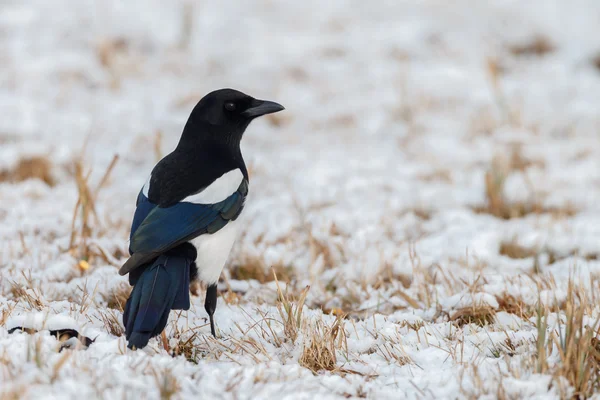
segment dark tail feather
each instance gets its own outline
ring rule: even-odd
[[[130,282],[134,287],[124,309],[123,322],[126,329],[126,336],[129,348],[142,348],[146,346],[150,338],[159,335],[167,324],[170,309],[189,309],[190,305],[189,289],[190,279],[190,270],[193,260],[186,256],[169,254],[164,254],[147,267],[137,269],[130,274]]]

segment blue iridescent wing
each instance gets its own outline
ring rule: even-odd
[[[143,207],[139,212],[140,219],[146,214],[141,223],[137,222],[137,209],[132,229],[130,244],[130,251],[132,255],[118,272],[123,275],[182,243],[189,241],[203,234],[212,234],[224,227],[231,220],[235,220],[242,210],[248,189],[246,180],[244,180],[237,191],[224,200],[214,204],[200,204],[181,202],[169,207],[163,208],[155,206],[151,207],[145,203],[144,197],[138,203],[138,208]]]
[[[130,232],[130,240],[133,238],[134,234],[137,230],[141,224],[147,217],[148,215],[157,205],[151,202],[143,193],[143,191],[140,191],[136,203],[136,209],[134,215]],[[130,247],[130,254],[134,253],[133,252]]]

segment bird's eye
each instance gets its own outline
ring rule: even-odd
[[[236,106],[235,103],[231,102],[227,102],[224,104],[224,108],[228,111],[234,111],[236,110]]]

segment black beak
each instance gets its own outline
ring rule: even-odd
[[[275,102],[263,100],[254,99],[252,102],[251,107],[247,109],[241,113],[244,117],[251,118],[255,118],[264,115],[278,112],[286,109],[281,105]]]

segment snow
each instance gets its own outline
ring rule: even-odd
[[[598,287],[600,228],[600,68],[593,62],[600,54],[598,43],[600,4],[595,0],[467,1],[293,2],[260,0],[251,2],[139,1],[7,0],[0,9],[0,171],[12,170],[24,159],[41,155],[52,161],[53,188],[38,180],[0,181],[0,397],[43,398],[162,398],[172,391],[177,398],[434,398],[495,397],[553,399],[573,393],[566,380],[559,385],[550,371],[539,373],[528,364],[536,354],[537,321],[504,308],[501,299],[509,296],[535,310],[540,303],[563,316],[549,315],[549,330],[564,330],[564,305],[571,285],[592,300]],[[107,306],[112,293],[128,284],[116,271],[125,258],[136,196],[156,162],[157,132],[162,156],[175,146],[192,106],[206,93],[225,86],[285,105],[285,112],[253,122],[243,138],[242,149],[250,171],[250,192],[227,270],[244,264],[285,268],[294,276],[288,291],[296,296],[310,284],[303,314],[304,323],[294,343],[286,335],[277,306],[277,285],[257,279],[236,280],[226,271],[215,317],[220,338],[210,339],[202,292],[193,298],[190,312],[172,312],[166,334],[171,348],[190,337],[197,354],[173,357],[154,339],[144,351],[127,351],[124,338],[107,328],[106,317],[120,322],[121,313]],[[77,192],[72,163],[81,156],[94,191],[115,154],[121,157],[95,201],[98,222],[92,217],[89,244],[96,255],[89,260],[89,269],[80,268],[77,250],[68,251]],[[318,321],[331,328],[339,311],[350,314],[342,321],[347,345],[336,347],[336,370],[314,373],[299,362]],[[503,220],[480,210],[486,206],[485,174],[490,170],[504,181],[502,195],[507,202],[535,203],[547,212]],[[87,348],[63,349],[47,330],[71,328],[96,341]],[[452,321],[457,312],[485,306],[496,314],[488,325]],[[517,50],[537,38],[548,41],[552,50],[545,54],[518,54]],[[534,252],[522,258],[499,251],[508,242]],[[592,325],[600,310],[593,302],[585,309],[585,322]],[[17,326],[34,329],[37,333],[7,332]],[[502,347],[508,336],[516,349],[509,352]],[[490,63],[499,71],[494,79]]]

